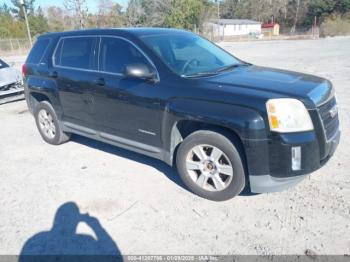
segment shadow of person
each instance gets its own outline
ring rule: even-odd
[[[23,247],[18,262],[37,261],[104,261],[108,258],[113,258],[113,261],[121,261],[121,254],[116,244],[101,225],[97,219],[87,214],[81,214],[77,205],[72,202],[68,202],[59,207],[55,215],[53,226],[50,231],[41,232],[28,239]],[[86,223],[94,233],[96,238],[86,234],[76,234],[77,227],[80,222]],[[96,256],[99,256],[98,260]]]

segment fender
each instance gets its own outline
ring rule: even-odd
[[[27,100],[28,102],[28,106],[31,112],[33,113],[36,101],[35,102],[32,96],[36,94],[38,94],[43,95],[47,97],[54,108],[58,118],[61,120],[62,118],[62,110],[59,97],[57,84],[54,80],[46,78],[34,76],[30,76],[27,80],[26,83],[28,91],[26,93]]]
[[[162,139],[165,143],[165,152],[169,152],[168,158],[164,160],[169,164],[172,164],[173,160],[172,158],[175,148],[183,140],[177,127],[177,123],[182,120],[190,120],[213,125],[224,127],[231,130],[240,138],[244,148],[248,162],[255,162],[268,161],[268,153],[258,158],[254,152],[254,147],[259,146],[264,147],[264,150],[267,150],[266,142],[267,138],[265,121],[258,111],[242,106],[214,102],[203,100],[181,99],[173,99],[167,104],[162,125]],[[252,164],[248,163],[254,168],[257,163]],[[256,161],[257,159],[261,159],[261,161]]]

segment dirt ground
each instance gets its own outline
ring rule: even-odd
[[[80,214],[88,213],[98,220],[79,214],[72,204],[67,204],[59,211],[66,210],[65,224],[60,227],[78,224],[77,232],[91,235],[104,245],[110,245],[114,253],[131,254],[302,254],[307,250],[320,254],[350,254],[350,95],[350,38],[334,38],[317,40],[249,42],[241,43],[220,43],[224,47],[242,59],[256,64],[287,69],[315,74],[330,79],[336,88],[342,127],[342,137],[340,145],[333,159],[323,168],[295,187],[280,193],[240,196],[225,202],[217,203],[200,198],[184,189],[174,170],[161,162],[144,156],[77,136],[62,146],[52,146],[45,143],[40,137],[32,117],[28,112],[24,101],[1,105],[0,110],[0,204],[1,208],[0,223],[0,254],[19,254],[27,240],[44,230],[49,233],[36,236],[46,241],[53,241],[53,248],[59,249],[61,234],[52,229],[55,214],[59,207],[68,202],[73,202],[80,208]],[[55,227],[61,220],[56,219]],[[80,249],[84,253],[84,243]],[[22,60],[16,56],[16,62]]]

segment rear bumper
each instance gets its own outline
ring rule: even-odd
[[[314,132],[310,132],[295,134],[277,134],[270,140],[250,141],[250,149],[246,149],[250,188],[253,193],[277,192],[284,190],[297,184],[301,181],[309,174],[322,167],[333,155],[339,143],[340,137],[339,129],[332,138],[321,146],[326,149],[325,157],[321,158],[320,147],[317,137]],[[301,166],[300,170],[293,170],[292,165],[292,147],[300,147],[301,151]]]

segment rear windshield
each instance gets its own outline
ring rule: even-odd
[[[27,63],[36,64],[40,63],[41,60],[49,44],[50,40],[48,39],[39,39],[34,45],[27,59]]]
[[[0,59],[0,69],[5,68],[10,66],[4,62],[4,61]]]

